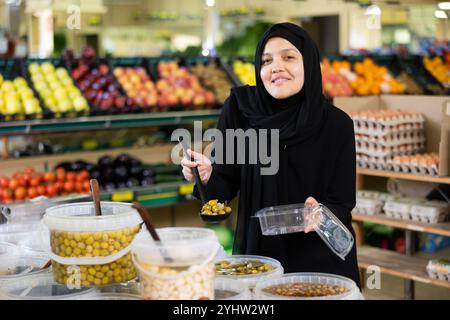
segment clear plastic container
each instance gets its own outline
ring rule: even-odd
[[[156,300],[197,300],[203,298],[214,300],[214,258],[219,247],[217,236],[213,230],[204,228],[164,228],[156,230],[162,242],[157,243],[151,238],[148,232],[143,232],[137,236],[133,244],[133,260],[139,271],[141,294],[145,299]]]
[[[22,246],[30,247],[36,250],[44,251],[49,248],[49,243],[48,238],[46,239],[42,237],[42,232],[43,232],[41,224],[38,222],[33,222],[29,223],[9,223],[0,225],[0,242],[7,242]]]
[[[9,254],[5,254],[0,256],[0,285],[8,281],[15,281],[19,278],[25,275],[30,275],[42,273],[49,273],[51,268],[42,269],[50,259],[46,256],[38,252],[30,251],[18,250]]]
[[[105,293],[95,292],[88,295],[81,295],[73,298],[73,299],[78,300],[143,300],[141,296],[132,294],[120,293]]]
[[[17,203],[5,204],[0,204],[0,215],[2,215],[8,223],[20,223],[39,222],[42,217],[47,209],[53,206],[72,202],[89,201],[90,198],[89,195],[67,195],[69,196],[58,197],[53,199],[41,196],[28,201],[21,202]]]
[[[350,252],[354,244],[354,240],[353,236],[350,232],[334,214],[325,206],[321,204],[313,208],[306,208],[302,202],[301,204],[295,204],[264,208],[258,211],[255,216],[259,218],[261,229],[263,235],[275,235],[292,233],[304,231],[305,220],[305,216],[314,216],[318,223],[315,229],[317,233],[332,251],[344,261],[346,255]]]
[[[331,274],[317,273],[292,273],[286,274],[283,277],[260,282],[256,285],[255,292],[256,299],[267,300],[361,300],[363,298],[355,282],[345,277]],[[266,292],[263,290],[271,286],[282,285],[288,285],[291,284],[315,284],[335,286],[346,289],[346,292],[340,294],[324,296],[303,297],[297,296],[285,296]]]
[[[228,279],[222,278],[215,278],[215,300],[247,300],[251,298],[251,295],[249,291],[248,286],[244,283],[237,280]]]
[[[84,295],[88,295],[93,292],[93,288],[82,288],[78,289],[59,284],[55,282],[52,275],[48,273],[44,273],[44,274],[30,275],[20,277],[14,281],[10,281],[3,283],[0,287],[0,299],[23,300],[71,300]]]
[[[131,207],[131,204],[115,202],[101,202],[102,216],[96,216],[93,202],[84,202],[61,205],[47,209],[42,222],[50,229],[51,256],[54,275],[57,282],[64,284],[75,274],[80,280],[83,287],[115,284],[129,281],[137,277],[137,273],[131,258],[131,244],[135,235],[139,232],[142,221],[137,211]]]

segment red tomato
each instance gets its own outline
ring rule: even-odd
[[[10,182],[8,178],[6,177],[1,177],[0,180],[0,187],[4,189],[8,188],[9,186],[9,182]]]
[[[27,192],[28,198],[32,199],[38,196],[38,192],[37,192],[36,188],[32,187],[30,187]]]
[[[46,193],[48,197],[53,197],[57,195],[58,193],[58,189],[56,185],[55,184],[53,185],[47,185],[46,188]]]
[[[36,189],[39,196],[45,196],[46,194],[46,186],[40,185],[36,188]]]
[[[76,172],[70,171],[71,172],[67,172],[66,176],[66,180],[68,181],[75,182],[76,180],[77,175]]]
[[[75,189],[75,183],[71,181],[68,181],[64,183],[64,191],[68,193],[70,193],[74,191]]]
[[[50,183],[55,181],[56,177],[54,172],[46,172],[44,175],[44,179],[46,182],[50,182]]]
[[[15,178],[14,178],[10,180],[9,183],[9,188],[15,190],[19,187],[19,180]]]
[[[19,187],[14,191],[15,200],[24,200],[27,195],[27,190],[23,187]]]

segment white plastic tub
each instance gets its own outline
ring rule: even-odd
[[[88,287],[102,285],[108,285],[125,282],[135,279],[137,275],[131,256],[131,244],[135,235],[139,232],[142,221],[137,211],[130,206],[132,204],[116,202],[101,202],[102,216],[96,216],[93,202],[85,202],[61,205],[47,209],[43,221],[50,231],[51,256],[55,280],[64,285],[74,273],[78,273],[83,287]]]
[[[255,292],[256,299],[267,300],[362,300],[363,298],[355,282],[345,277],[331,274],[317,273],[289,273],[280,278],[260,282],[256,285]],[[348,291],[342,294],[326,296],[308,297],[298,297],[277,295],[265,292],[264,289],[275,285],[294,284],[311,284],[311,283],[337,286],[347,289]]]
[[[133,244],[133,261],[139,272],[141,294],[145,300],[183,300],[214,299],[214,261],[219,245],[216,234],[213,230],[204,228],[164,228],[156,230],[162,242],[157,244],[150,236],[148,232],[143,232],[137,236]]]

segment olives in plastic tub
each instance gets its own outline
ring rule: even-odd
[[[214,299],[214,258],[220,246],[214,231],[206,228],[163,228],[156,230],[160,238],[160,243],[154,241],[147,232],[143,232],[138,235],[133,243],[133,260],[139,272],[141,294],[144,299],[151,300],[183,300]]]
[[[363,299],[358,287],[353,280],[337,275],[321,273],[289,273],[280,278],[259,282],[255,288],[255,295],[256,299],[267,300],[309,300],[313,299],[318,300],[359,300]]]
[[[21,300],[71,300],[79,297],[83,295],[87,295],[93,293],[93,288],[82,288],[72,287],[55,282],[51,274],[45,273],[46,274],[30,275],[20,277],[14,281],[10,281],[3,283],[0,287],[0,299]]]
[[[248,286],[244,283],[240,281],[236,280],[221,278],[216,278],[215,283],[215,300],[246,300],[251,298],[251,295],[249,291]]]
[[[140,230],[141,219],[137,211],[131,207],[131,204],[115,202],[102,202],[102,216],[96,216],[93,202],[86,202],[61,205],[47,209],[42,222],[50,229],[51,258],[54,276],[57,282],[63,284],[70,282],[73,277],[77,277],[83,287],[88,287],[102,285],[108,285],[130,281],[138,276],[131,257],[131,244],[135,236]]]
[[[233,255],[215,261],[216,278],[235,280],[242,282],[250,288],[252,288],[260,281],[268,279],[277,278],[283,275],[284,270],[279,261],[268,257],[252,255]],[[264,270],[258,270],[261,266]],[[268,265],[270,268],[264,268]],[[236,272],[232,272],[234,268]],[[242,270],[237,270],[239,268]]]
[[[315,216],[316,224],[314,229],[329,248],[338,256],[344,260],[346,256],[351,250],[354,244],[354,239],[352,234],[338,218],[325,206],[321,204],[312,208],[307,208],[302,204],[293,204],[281,206],[265,208],[258,211],[255,216],[259,218],[261,228],[263,235],[276,235],[292,233],[304,231],[305,225],[305,214]]]

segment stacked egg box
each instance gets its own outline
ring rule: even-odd
[[[350,114],[354,122],[357,159],[358,166],[363,168],[394,171],[406,173],[437,175],[439,157],[435,154],[429,154],[417,155],[425,149],[424,118],[422,114],[418,113],[393,110],[368,110],[366,111],[354,112]]]
[[[430,278],[441,280],[444,280],[450,282],[450,260],[444,259],[432,259],[434,260],[430,260],[426,267],[427,272]]]
[[[388,217],[427,223],[437,223],[445,221],[450,215],[450,206],[447,202],[441,201],[427,201],[426,199],[401,197],[395,196],[391,194],[371,191],[366,191],[362,190],[357,192],[354,213],[372,215],[383,213]]]

